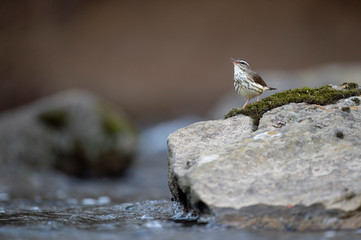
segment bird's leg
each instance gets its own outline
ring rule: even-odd
[[[260,95],[259,95],[257,99],[257,101],[259,101]]]
[[[249,102],[250,100],[250,98],[248,98],[248,99],[242,108],[243,110]]]

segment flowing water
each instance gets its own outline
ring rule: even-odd
[[[170,219],[172,215],[171,206],[169,200],[162,200],[152,201],[148,201],[118,204],[107,204],[100,206],[93,202],[94,205],[90,206],[86,204],[75,204],[60,202],[50,202],[36,203],[29,201],[20,201],[3,205],[0,209],[0,239],[131,239],[203,239],[247,239],[251,240],[268,239],[360,239],[361,233],[355,232],[337,232],[333,231],[304,233],[284,232],[274,232],[262,231],[252,232],[243,230],[229,229],[221,226],[213,225],[201,225],[193,223],[187,223],[175,222]]]

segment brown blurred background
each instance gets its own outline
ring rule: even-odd
[[[361,61],[361,0],[310,0],[242,1],[238,0],[218,1],[135,1],[35,0],[1,0],[0,5],[0,112],[60,90],[71,88],[86,88],[112,101],[119,107],[124,109],[135,119],[143,121],[157,121],[171,118],[184,114],[204,114],[220,97],[233,88],[232,80],[233,68],[228,58],[246,58],[256,71],[273,69],[286,70],[297,70],[330,63],[348,63]]]

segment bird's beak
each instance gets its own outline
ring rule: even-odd
[[[231,62],[235,65],[239,64],[238,63],[235,59],[231,58]]]

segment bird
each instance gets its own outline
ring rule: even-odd
[[[244,109],[252,98],[258,96],[257,101],[259,101],[260,96],[264,91],[269,90],[276,90],[276,88],[270,87],[266,84],[259,74],[251,70],[250,66],[245,60],[241,59],[236,60],[232,58],[230,59],[234,66],[234,85],[236,93],[244,97],[248,98],[248,99],[241,109]]]

